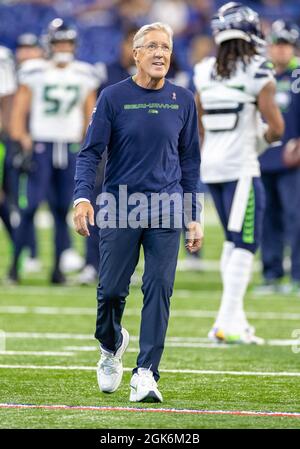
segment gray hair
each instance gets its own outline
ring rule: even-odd
[[[141,45],[143,45],[145,35],[150,32],[156,30],[165,32],[168,36],[171,49],[172,49],[173,45],[173,32],[171,27],[167,24],[160,22],[155,22],[142,27],[138,30],[133,39],[133,49],[137,48]]]

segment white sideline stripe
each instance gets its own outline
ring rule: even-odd
[[[69,357],[76,356],[76,353],[81,352],[97,352],[100,350],[96,347],[74,346],[63,347],[63,351],[28,351],[8,350],[0,351],[0,356],[55,356],[62,357],[66,356]],[[166,343],[164,347],[171,347],[180,349],[189,348],[200,348],[219,349],[223,350],[225,349],[236,348],[240,347],[238,345],[222,344],[215,343],[211,342],[205,343],[174,343]],[[293,340],[291,341],[287,340],[287,343],[283,342],[284,343],[278,342],[275,344],[270,344],[269,342],[265,343],[270,346],[291,346],[297,343]],[[138,353],[140,348],[136,347],[129,347],[126,352],[131,353]]]
[[[161,413],[186,414],[228,415],[249,416],[279,417],[300,418],[300,412],[281,412],[263,411],[229,410],[206,410],[184,409],[151,408],[115,406],[103,406],[83,405],[45,404],[27,404],[5,403],[0,403],[0,408],[7,409],[34,409],[57,410],[70,410],[112,412],[118,411],[121,412],[132,412]]]
[[[99,348],[90,348],[72,347],[68,347],[68,351],[65,347],[63,351],[22,351],[14,350],[0,351],[0,356],[14,356],[18,355],[35,356],[57,356],[62,357],[67,356],[74,357],[76,354],[76,352],[99,352]],[[182,345],[177,343],[173,344],[166,344],[165,347],[188,348],[209,348],[226,349],[234,346],[232,345],[222,345],[215,343],[208,343],[190,344]],[[130,347],[125,351],[131,353],[138,353],[140,348],[136,347]]]
[[[57,296],[62,296],[67,297],[72,296],[83,297],[87,295],[87,292],[92,298],[96,297],[95,287],[91,288],[77,286],[76,288],[66,286],[62,288],[60,287],[42,287],[20,286],[8,286],[10,287],[1,286],[2,293],[7,296],[11,295],[16,296],[14,295],[27,296],[25,295],[34,296],[46,295]],[[173,298],[180,297],[189,297],[193,294],[200,296],[208,296],[209,298],[213,295],[219,297],[223,291],[219,290],[194,290],[180,289],[174,288]],[[132,290],[131,295],[137,294],[135,290]],[[138,294],[140,295],[139,287],[138,289]]]
[[[19,332],[7,332],[5,334],[6,338],[13,339],[33,339],[56,340],[80,340],[95,341],[93,335],[85,334],[52,333]],[[235,347],[240,347],[237,345],[213,344],[208,338],[194,337],[166,337],[166,346],[183,347],[214,347],[218,348]],[[266,345],[273,346],[290,346],[299,344],[299,339],[270,339],[266,341]],[[139,336],[130,335],[130,340],[132,341],[139,342]]]
[[[214,370],[207,370],[167,369],[160,369],[160,372],[168,373],[173,374],[187,374],[210,375],[222,375],[245,376],[255,376],[278,377],[300,377],[300,372],[263,372],[259,371],[255,372],[247,371],[236,371]],[[0,364],[0,369],[19,369],[42,370],[52,370],[75,371],[96,371],[96,367],[90,366],[77,366],[43,365],[18,365]],[[131,372],[133,368],[124,368],[124,371]]]
[[[63,347],[63,351],[22,351],[14,350],[0,351],[0,357],[3,356],[45,356],[72,357],[76,356],[76,352],[97,352],[100,350],[96,347],[67,346],[69,347]],[[209,342],[207,343],[166,343],[164,347],[175,347],[180,349],[189,348],[199,348],[220,349],[222,350],[232,348],[238,348],[238,345],[221,344]],[[287,340],[287,344],[278,342],[277,344],[273,344],[267,343],[267,345],[272,346],[291,346],[297,343],[293,340],[291,341]],[[129,347],[126,352],[131,353],[138,353],[140,348],[136,347]]]
[[[202,260],[201,263],[201,270],[194,270],[190,268],[187,268],[180,264],[180,263],[184,262],[184,259],[179,259],[176,271],[178,272],[176,273],[196,273],[201,274],[201,272],[220,272],[220,262],[221,261],[212,259]],[[259,261],[255,261],[253,265],[253,272],[261,272],[261,264]]]
[[[6,356],[13,355],[24,355],[43,356],[74,356],[74,350],[73,352],[69,351],[14,351],[8,350],[10,351],[0,351],[0,355]]]
[[[92,334],[79,334],[57,333],[48,333],[28,332],[5,332],[5,337],[7,338],[18,339],[42,339],[59,340],[63,339],[80,340],[94,340],[94,338]]]
[[[66,339],[75,340],[87,340],[95,342],[95,337],[91,334],[62,333],[50,333],[28,332],[6,332],[5,334],[6,338],[17,339],[41,339],[68,340]],[[177,343],[185,343],[189,342],[193,343],[207,343],[211,341],[207,338],[197,337],[185,337],[171,336],[166,338],[166,343],[172,342]],[[130,341],[133,342],[133,341],[138,342],[140,337],[136,335],[130,335]],[[294,343],[298,340],[293,340]]]
[[[12,305],[8,306],[0,306],[0,313],[5,314],[26,314],[49,315],[83,315],[94,316],[96,313],[96,308],[86,307],[56,307],[34,306],[25,306]],[[274,312],[254,312],[248,311],[246,316],[252,319],[263,320],[300,320],[300,313]],[[204,311],[195,309],[179,310],[181,309],[173,310],[171,308],[171,316],[178,318],[215,318],[217,311]],[[135,308],[125,308],[125,315],[130,316],[140,316],[141,312],[141,309]]]
[[[207,339],[202,339],[206,342],[193,343],[195,342],[181,342],[165,341],[165,347],[188,348],[214,348],[221,349],[236,348],[240,348],[240,345],[219,343],[215,343]],[[300,347],[300,340],[295,339],[293,340],[287,340],[271,339],[265,341],[265,344],[261,344],[258,346],[295,346]],[[98,347],[73,346],[67,346],[62,349],[69,351],[79,351],[81,352],[98,351]],[[125,352],[135,352],[140,351],[138,347],[134,348],[129,346]]]
[[[215,349],[213,348],[222,349],[226,349],[230,348],[237,347],[237,345],[229,345],[216,343],[212,342],[202,343],[190,343],[182,342],[184,343],[170,342],[165,342],[165,347],[188,348],[210,348]],[[64,350],[69,351],[90,352],[97,351],[99,350],[96,346],[95,348],[89,347],[72,346],[68,346],[63,348]],[[127,352],[139,353],[139,348],[137,347],[128,347],[126,351]]]

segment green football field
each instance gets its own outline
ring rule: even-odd
[[[133,404],[129,402],[129,381],[137,356],[140,312],[142,303],[142,296],[139,285],[132,287],[125,312],[123,324],[132,336],[129,348],[124,357],[125,371],[121,387],[116,393],[109,395],[99,393],[95,369],[98,358],[97,342],[93,338],[96,306],[95,287],[64,286],[52,287],[47,282],[51,261],[51,231],[43,229],[38,230],[40,252],[44,267],[41,273],[25,277],[21,286],[10,286],[4,283],[0,284],[0,328],[2,332],[0,360],[0,428],[135,428],[300,428],[300,344],[297,340],[300,336],[300,296],[256,296],[252,287],[260,282],[259,271],[255,272],[246,300],[249,321],[256,327],[257,335],[266,338],[266,344],[262,346],[217,345],[209,342],[206,337],[218,308],[221,292],[220,276],[217,270],[223,235],[212,211],[209,207],[205,224],[205,242],[203,256],[206,268],[201,272],[178,272],[172,302],[172,310],[161,368],[160,389],[164,397],[163,404]],[[8,265],[10,249],[4,236],[4,231],[0,228],[0,278],[3,278]],[[74,236],[77,248],[82,251],[82,240]]]

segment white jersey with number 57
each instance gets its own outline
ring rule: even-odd
[[[220,79],[215,76],[215,64],[216,60],[214,57],[208,58],[195,66],[194,83],[200,98],[204,113],[202,119],[205,135],[202,145],[201,170],[201,178],[203,182],[210,183],[232,181],[236,180],[246,175],[251,176],[260,176],[260,171],[256,146],[261,122],[261,117],[256,105],[258,95],[262,89],[270,80],[274,81],[272,65],[262,56],[257,55],[253,57],[250,63],[244,67],[242,63],[238,62],[236,72],[228,79]]]
[[[32,94],[29,126],[31,135],[34,141],[51,142],[60,142],[77,143],[81,141],[84,130],[84,103],[89,93],[93,90],[97,89],[99,83],[92,65],[78,61],[73,61],[63,68],[59,68],[52,61],[41,60],[34,64],[29,62],[23,64],[19,72],[19,83],[28,87]]]

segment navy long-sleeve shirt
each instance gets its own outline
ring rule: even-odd
[[[300,68],[300,62],[298,58],[293,57],[286,71],[276,75],[276,100],[284,118],[285,126],[284,134],[281,139],[282,144],[267,150],[260,158],[261,169],[262,173],[279,172],[290,169],[283,163],[283,154],[286,143],[291,139],[300,137],[300,97],[299,93],[293,91],[292,85],[296,79],[293,75],[293,71],[298,68]],[[299,83],[297,85],[299,88]]]
[[[81,150],[77,157],[74,199],[83,198],[90,199],[94,184],[97,166],[106,147],[108,151],[108,156],[105,174],[104,191],[111,193],[118,197],[119,185],[127,185],[128,194],[139,192],[149,195],[154,192],[161,193],[196,193],[199,176],[200,158],[197,121],[197,114],[193,96],[188,90],[174,85],[166,80],[162,89],[146,89],[137,85],[131,78],[127,79],[104,89],[99,98]]]

